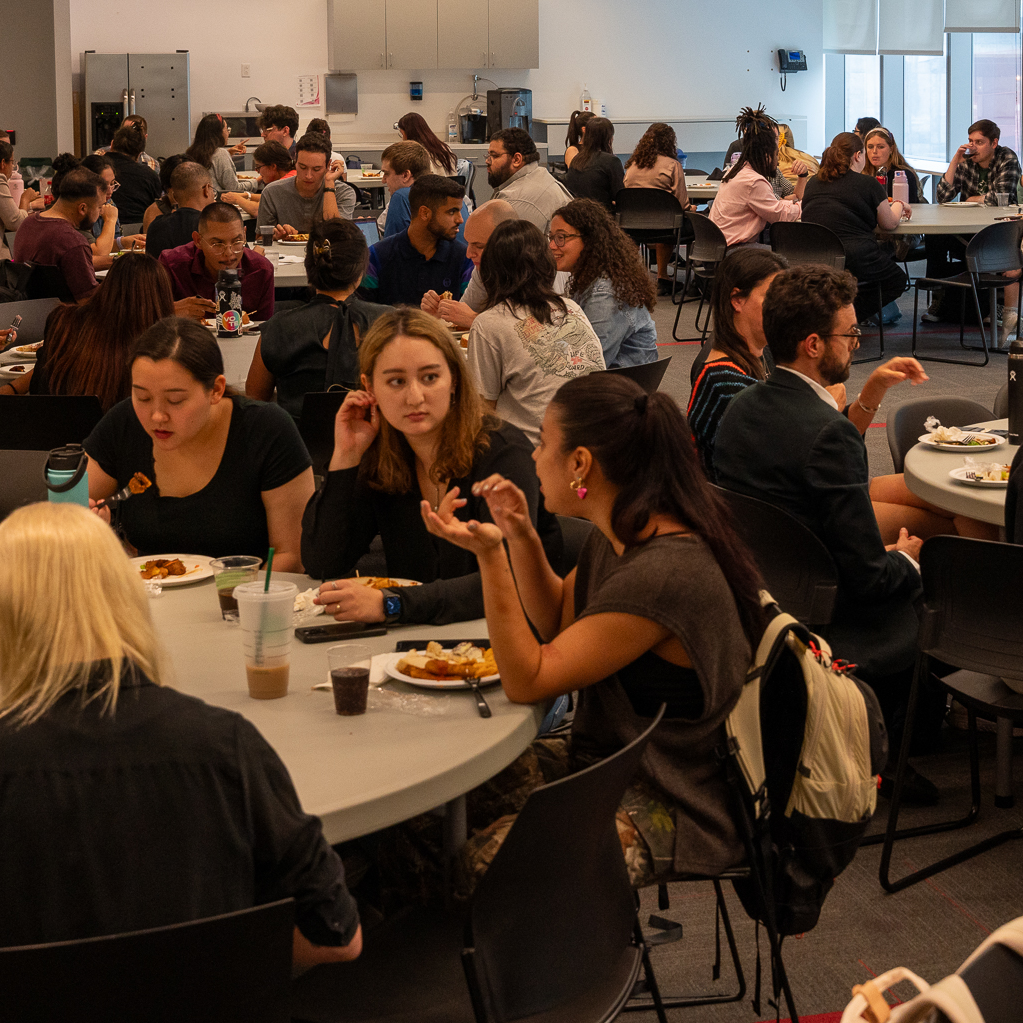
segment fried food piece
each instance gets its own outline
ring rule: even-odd
[[[141,472],[136,472],[128,483],[129,490],[134,496],[142,493],[152,485],[151,481]]]
[[[453,296],[451,291],[449,290],[442,293],[439,297],[442,300],[452,300]]]
[[[411,677],[439,681],[456,681],[471,678],[475,679],[497,674],[497,667],[492,648],[483,649],[467,644],[461,644],[452,650],[445,650],[434,640],[427,645],[425,653],[410,651],[397,663],[396,670]]]
[[[142,579],[161,579],[170,576],[183,576],[189,571],[179,559],[155,559],[144,563],[140,567]]]

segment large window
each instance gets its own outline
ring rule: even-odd
[[[947,61],[945,56],[904,56],[904,137],[903,152],[908,156],[920,160],[943,162],[947,159],[947,110],[946,83]]]
[[[1020,153],[1021,84],[1020,79],[1020,34],[976,33],[973,38],[973,120],[985,118],[994,121],[1001,129],[1000,143]]]
[[[859,118],[869,116],[880,120],[881,114],[880,89],[880,57],[868,55],[846,55],[845,60],[845,119],[844,130],[851,132]]]

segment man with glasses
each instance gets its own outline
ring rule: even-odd
[[[539,154],[532,139],[523,128],[507,128],[495,132],[489,144],[486,158],[489,185],[494,189],[493,198],[505,200],[512,205],[518,218],[527,220],[534,224],[543,232],[547,231],[554,212],[575,198],[539,162]]]
[[[858,287],[850,272],[810,265],[782,271],[774,278],[763,301],[763,329],[777,367],[767,381],[750,386],[732,398],[719,426],[714,455],[718,481],[723,488],[763,500],[785,511],[811,530],[832,554],[838,574],[838,595],[831,624],[817,629],[831,645],[834,656],[856,665],[855,675],[873,687],[886,717],[892,749],[896,756],[916,651],[918,622],[914,604],[921,592],[917,561],[922,541],[902,529],[897,544],[884,546],[871,503],[867,452],[862,435],[888,388],[905,379],[916,384],[928,379],[917,360],[896,358],[875,369],[854,401],[843,411],[826,387],[847,381],[859,337],[854,303]],[[929,805],[938,799],[934,785],[914,772],[907,779],[907,800]],[[891,776],[882,774],[882,793],[890,792]]]
[[[291,158],[295,160],[297,155],[296,140],[299,123],[299,118],[296,110],[292,107],[284,105],[271,105],[263,109],[257,122],[263,141],[277,141],[288,151]]]
[[[159,258],[164,251],[188,244],[198,232],[201,212],[216,200],[216,193],[208,170],[194,161],[185,161],[177,166],[171,176],[171,186],[178,204],[175,210],[154,220],[145,238],[145,252],[154,258]]]
[[[262,321],[274,314],[274,270],[269,261],[260,253],[246,248],[242,216],[234,206],[214,201],[202,210],[191,242],[162,252],[159,258],[170,274],[176,314],[198,319],[215,313],[214,296],[217,277],[221,270],[237,269],[241,280],[242,306],[252,319]]]

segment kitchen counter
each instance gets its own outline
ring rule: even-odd
[[[386,148],[393,143],[401,140],[396,131],[385,134],[364,134],[347,136],[332,134],[331,143],[333,148],[344,153],[364,151],[369,152],[379,152]],[[485,153],[488,147],[487,143],[458,143],[451,145],[453,151],[468,154]],[[545,154],[547,149],[547,142],[537,142],[537,149]]]

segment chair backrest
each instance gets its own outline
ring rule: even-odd
[[[626,377],[635,381],[650,395],[657,390],[671,360],[671,355],[666,358],[644,364],[632,366],[620,367],[599,371],[606,374],[614,374]]]
[[[104,415],[97,396],[59,396],[31,395],[0,395],[0,441],[6,449],[45,451],[68,444],[81,444]]]
[[[728,247],[724,234],[718,226],[708,216],[690,211],[686,215],[695,235],[695,240],[688,246],[688,254],[691,259],[703,262],[717,262],[723,259]]]
[[[688,177],[691,176],[706,176],[708,172],[698,168],[684,168],[684,176]]]
[[[966,246],[965,260],[968,270],[973,273],[999,273],[1023,268],[1020,249],[1023,238],[1023,221],[1007,221],[989,225],[976,234]]]
[[[344,389],[322,392],[310,392],[304,395],[302,407],[298,423],[299,432],[312,460],[314,474],[323,475],[332,455],[334,446],[334,426],[336,415],[347,393]]]
[[[1008,383],[1004,383],[1000,388],[995,398],[993,408],[993,417],[996,419],[1008,418],[1009,401],[1008,396]]]
[[[30,300],[42,299],[54,297],[63,302],[73,303],[75,299],[68,286],[62,272],[58,267],[40,264],[32,264],[32,270],[26,286],[26,294]]]
[[[464,168],[460,159],[458,165],[460,176],[464,176],[464,185],[466,196],[472,192],[476,169],[475,164],[470,160],[465,161]]]
[[[48,457],[48,451],[20,450],[12,450],[0,449],[0,477],[3,481],[0,491],[0,521],[16,509],[25,505],[48,500],[48,493],[43,477],[44,470]]]
[[[13,248],[15,239],[16,231],[4,231],[5,242],[8,249],[13,253]]]
[[[588,520],[574,517],[557,515],[557,520],[561,529],[563,546],[563,551],[559,574],[564,577],[577,565],[582,547],[594,528],[594,524]]]
[[[931,416],[935,416],[943,426],[963,426],[995,418],[989,410],[973,400],[954,397],[915,398],[901,405],[887,420],[886,432],[895,472],[902,473],[906,454],[918,441],[918,437],[925,433],[924,422]]]
[[[5,303],[0,307],[0,329],[9,326],[17,315],[21,315],[23,319],[18,331],[18,344],[34,343],[43,339],[46,320],[53,309],[60,304],[59,298],[52,297],[48,298]]]
[[[841,272],[845,267],[845,250],[840,238],[828,228],[818,224],[799,222],[777,222],[770,226],[771,249],[783,256],[791,266],[810,264],[823,264]]]
[[[838,590],[837,568],[827,548],[812,531],[786,512],[764,501],[714,486],[729,508],[735,530],[751,551],[768,590],[782,609],[809,626],[822,626],[830,623]]]
[[[77,1023],[182,1023],[288,1023],[290,1016],[290,987],[294,910],[293,900],[288,899],[199,921],[105,937],[0,950],[0,1018],[27,1023],[51,1023],[56,1020],[73,1020]]]
[[[622,188],[615,196],[615,217],[620,227],[627,232],[638,231],[674,231],[680,229],[684,216],[682,207],[675,195],[667,190],[656,188]]]
[[[648,739],[661,720],[663,708],[648,728],[631,743],[602,762],[533,791],[479,885],[470,910],[471,945],[462,955],[474,1004],[483,1006],[489,1020],[499,1023],[550,1010],[590,989],[605,977],[631,943],[636,917],[636,907],[615,825],[615,811],[628,784],[637,771]],[[594,1007],[593,1020],[604,1019],[606,1007]]]
[[[142,233],[142,222],[136,223],[121,223],[121,229],[123,235],[133,235]]]
[[[1023,681],[1023,546],[956,536],[930,537],[922,546],[919,558],[924,592],[924,605],[920,621],[919,646],[921,651],[957,667]]]

